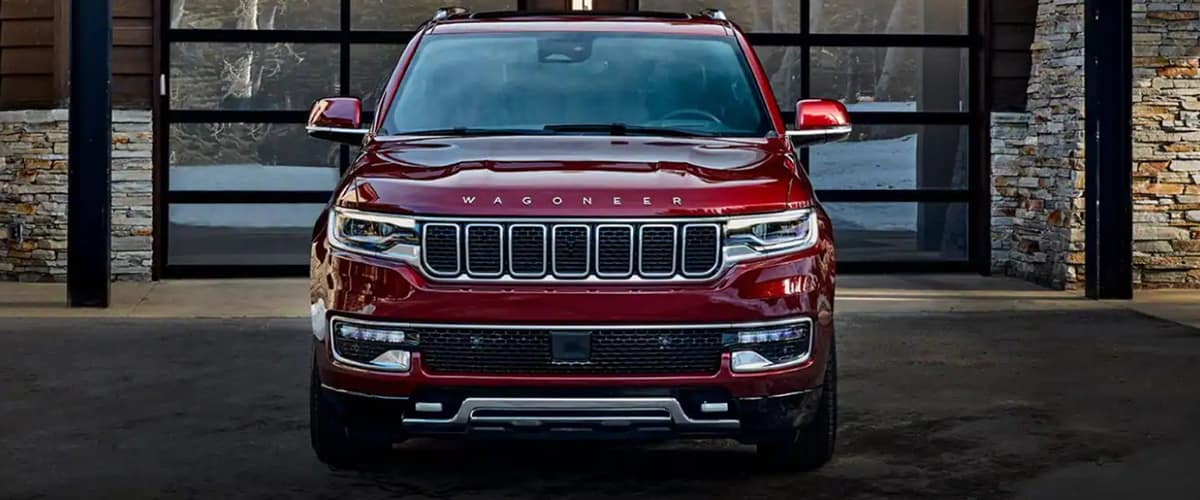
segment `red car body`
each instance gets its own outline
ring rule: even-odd
[[[711,435],[764,443],[809,424],[824,385],[831,385],[836,270],[831,225],[800,166],[767,77],[742,33],[719,16],[472,16],[460,13],[426,24],[411,41],[389,83],[375,120],[365,132],[362,152],[335,191],[331,208],[356,213],[497,223],[633,220],[639,223],[717,221],[730,217],[810,210],[818,232],[812,245],[799,251],[728,263],[715,275],[697,280],[445,280],[421,269],[424,261],[396,260],[342,248],[331,242],[330,211],[318,220],[312,242],[311,285],[314,331],[314,405],[327,404],[346,427],[357,425],[395,441],[411,435],[473,434],[480,429],[508,436],[559,435],[555,416],[570,416],[565,406],[511,406],[512,425],[433,425],[412,416],[423,399],[438,406],[448,422],[458,406],[475,395],[523,401],[589,398],[588,412],[610,398],[662,397],[683,390],[721,400],[725,420],[740,420],[740,425],[718,429],[665,425],[630,433],[585,427],[587,437]],[[380,133],[393,99],[425,37],[464,33],[515,33],[542,31],[581,33],[644,33],[731,38],[744,54],[772,128],[764,137],[666,137],[636,134],[516,136],[386,136]],[[740,372],[733,370],[730,351],[721,352],[716,370],[698,373],[556,373],[552,368],[528,373],[461,370],[430,370],[419,339],[403,372],[345,363],[333,353],[333,318],[406,328],[466,325],[470,328],[513,327],[577,331],[670,326],[769,324],[806,318],[812,325],[809,352],[802,362],[776,370]],[[315,107],[309,133],[330,138],[362,128],[357,100],[330,99]],[[818,132],[847,125],[844,107],[810,101],[806,127]],[[631,430],[638,419],[614,409],[612,419],[563,419]],[[334,458],[329,443],[318,443],[318,408],[314,410],[314,444],[323,458]],[[766,408],[775,397],[789,398],[790,411]]]

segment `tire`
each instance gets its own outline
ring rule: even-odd
[[[316,368],[314,366],[310,382],[310,435],[312,447],[319,461],[334,467],[348,468],[378,459],[386,452],[388,447],[381,443],[372,442],[357,436],[352,427],[346,425],[340,416],[336,404],[323,391]]]
[[[833,456],[835,447],[837,428],[837,373],[836,346],[831,344],[829,361],[826,366],[821,397],[816,414],[809,423],[772,441],[760,442],[757,446],[758,455],[770,469],[790,471],[810,471],[823,467]]]

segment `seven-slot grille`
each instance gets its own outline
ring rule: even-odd
[[[623,374],[646,375],[679,374],[710,374],[719,371],[723,349],[723,331],[715,329],[682,329],[642,330],[598,329],[590,333],[590,361],[583,363],[563,363],[554,361],[552,351],[552,331],[539,329],[419,328],[410,332],[420,337],[420,357],[425,369],[434,373],[532,374]]]
[[[423,265],[435,277],[487,280],[507,277],[519,280],[554,278],[567,280],[593,278],[617,280],[637,277],[644,279],[702,279],[712,277],[720,267],[722,230],[714,223],[530,223],[477,223],[431,222],[423,225]]]

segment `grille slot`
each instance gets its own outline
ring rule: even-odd
[[[683,273],[688,276],[698,276],[707,275],[716,269],[720,259],[720,253],[719,226],[714,225],[696,225],[684,227],[683,248]]]
[[[597,274],[602,277],[626,277],[633,274],[633,226],[619,225],[600,225],[597,230]]]
[[[473,276],[496,277],[503,274],[503,245],[502,238],[503,228],[498,225],[489,225],[471,224],[466,227],[467,240],[466,265],[468,274]]]
[[[686,223],[682,222],[658,223],[652,221],[624,223],[586,222],[481,222],[422,222],[422,264],[432,277],[462,280],[538,280],[547,279],[572,280],[612,280],[633,279],[656,280],[697,280],[712,277],[721,269],[722,230],[720,224],[711,222]]]
[[[596,330],[591,333],[591,352],[590,363],[554,363],[552,359],[551,332],[547,330],[491,330],[430,328],[417,330],[421,340],[421,361],[425,369],[433,373],[536,374],[624,374],[647,375],[676,374],[711,374],[719,370],[723,348],[722,331],[707,329],[637,330]]]
[[[423,248],[425,264],[433,273],[441,275],[454,275],[460,273],[459,256],[459,226],[453,224],[432,223],[423,225]]]
[[[590,249],[590,228],[585,225],[556,225],[553,230],[553,273],[559,277],[586,277],[589,271]]]
[[[675,274],[676,244],[676,236],[677,228],[672,225],[646,225],[641,227],[640,240],[641,248],[639,266],[640,273],[645,276],[656,277],[666,277]]]
[[[546,274],[546,227],[542,225],[526,224],[510,225],[509,235],[510,273],[516,277],[528,277],[537,278]]]

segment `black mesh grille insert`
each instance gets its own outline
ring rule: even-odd
[[[719,231],[716,226],[691,226],[685,228],[685,249],[683,263],[684,273],[691,275],[701,275],[709,273],[717,264],[719,259],[718,238]]]
[[[663,275],[672,274],[675,270],[675,238],[676,228],[672,226],[646,226],[641,229],[640,271],[644,274]]]
[[[455,274],[459,272],[458,231],[457,226],[442,224],[429,224],[424,227],[424,245],[425,261],[432,271],[442,274]]]
[[[585,226],[555,226],[554,231],[554,274],[577,276],[586,275],[588,271],[589,243],[589,228]]]
[[[502,271],[502,229],[498,226],[467,226],[467,241],[468,249],[467,270],[469,274],[488,275],[499,275]]]
[[[591,332],[591,361],[584,363],[555,363],[552,358],[551,332],[544,330],[419,329],[421,358],[425,370],[435,373],[540,374],[711,374],[719,370],[723,345],[722,332],[718,330],[599,330]]]
[[[510,270],[514,275],[527,276],[540,276],[546,274],[546,235],[544,226],[536,225],[515,225],[510,228]]]
[[[600,274],[607,275],[629,275],[632,271],[632,228],[625,226],[600,226],[597,231],[598,244],[597,269]]]

